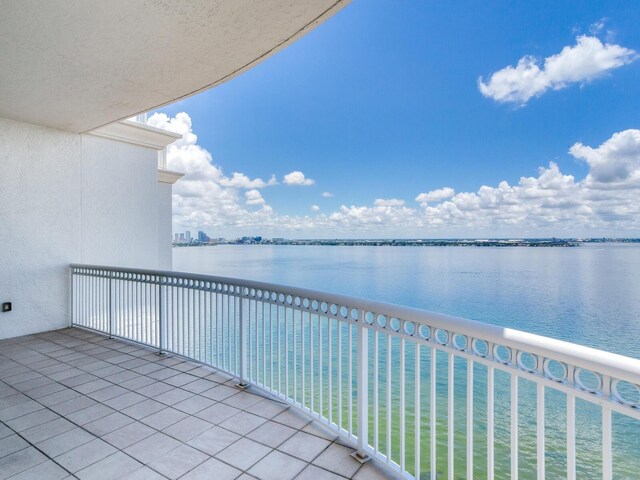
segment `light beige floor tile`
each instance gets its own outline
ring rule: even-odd
[[[278,451],[272,451],[251,468],[248,473],[262,480],[291,480],[301,472],[307,465],[307,463]]]
[[[346,477],[350,477],[355,474],[357,470],[361,467],[361,463],[355,460],[350,454],[354,451],[347,447],[334,443],[333,443],[316,458],[313,461],[314,464],[330,471]]]
[[[246,438],[242,438],[217,454],[216,457],[224,462],[229,464],[241,470],[247,470],[270,452],[270,448]]]
[[[282,444],[297,432],[296,430],[279,423],[270,421],[267,421],[247,435],[247,437],[266,445],[275,448]],[[247,415],[245,412],[241,415]]]

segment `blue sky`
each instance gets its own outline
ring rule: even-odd
[[[178,206],[173,229],[202,228],[217,236],[256,234],[297,237],[326,236],[479,236],[486,230],[509,236],[557,235],[636,235],[640,229],[634,218],[638,204],[628,191],[618,201],[625,209],[598,215],[594,220],[571,221],[575,216],[565,211],[544,219],[511,217],[503,223],[500,202],[495,204],[489,227],[465,214],[464,221],[422,224],[420,205],[415,199],[421,193],[451,186],[457,193],[478,191],[483,184],[496,189],[502,180],[516,186],[522,177],[538,177],[540,168],[555,162],[560,172],[584,182],[594,165],[568,151],[576,143],[596,149],[618,132],[633,132],[640,127],[640,65],[635,52],[640,51],[640,7],[637,2],[418,2],[383,0],[356,0],[341,12],[289,47],[228,83],[159,110],[170,118],[183,111],[189,115],[198,146],[212,155],[212,163],[227,176],[237,172],[267,181],[274,173],[279,184],[259,189],[263,203],[244,204],[246,189],[234,189],[239,207],[252,212],[268,204],[268,220],[218,222],[214,197],[203,195],[201,209],[205,216]],[[531,55],[542,69],[544,59],[575,45],[580,35],[627,50],[616,57],[620,64],[570,81],[571,73],[527,100],[503,101],[479,91],[479,77],[489,86],[491,75]],[[405,205],[379,203],[379,208],[408,208],[417,211],[369,212],[369,221],[357,218],[350,224],[351,207],[373,209],[376,199],[404,200]],[[291,171],[300,171],[315,184],[304,186],[285,186],[281,178]],[[635,168],[640,169],[640,151],[631,153],[631,183],[635,184]],[[593,197],[590,189],[589,206],[594,212]],[[322,192],[332,192],[332,198],[321,197]],[[344,206],[343,215],[330,219]],[[313,224],[315,215],[326,217]],[[626,223],[617,217],[630,216]]]

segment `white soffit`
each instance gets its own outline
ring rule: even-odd
[[[178,180],[184,176],[184,173],[177,172],[163,169],[158,169],[157,174],[157,181],[162,183],[175,184]]]
[[[75,132],[85,132],[192,95],[230,79],[281,49],[343,8],[350,0],[76,0],[54,1],[28,0],[0,0],[0,117]]]
[[[182,135],[133,121],[129,120],[124,120],[107,125],[93,130],[89,134],[132,144],[160,150],[164,148],[178,139],[182,138]]]

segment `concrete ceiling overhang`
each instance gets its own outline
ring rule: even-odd
[[[344,7],[350,0],[65,0],[53,1],[31,0],[0,0],[0,117],[75,132],[84,132],[184,98],[229,80],[297,39]]]

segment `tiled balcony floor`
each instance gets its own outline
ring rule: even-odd
[[[77,329],[66,329],[0,341],[0,479],[56,480],[66,478],[95,479],[253,479],[375,479],[388,477],[371,462],[362,465],[349,456],[352,451],[319,425],[257,390],[242,392],[233,387],[233,379],[210,368],[169,356],[158,356],[153,351]]]

